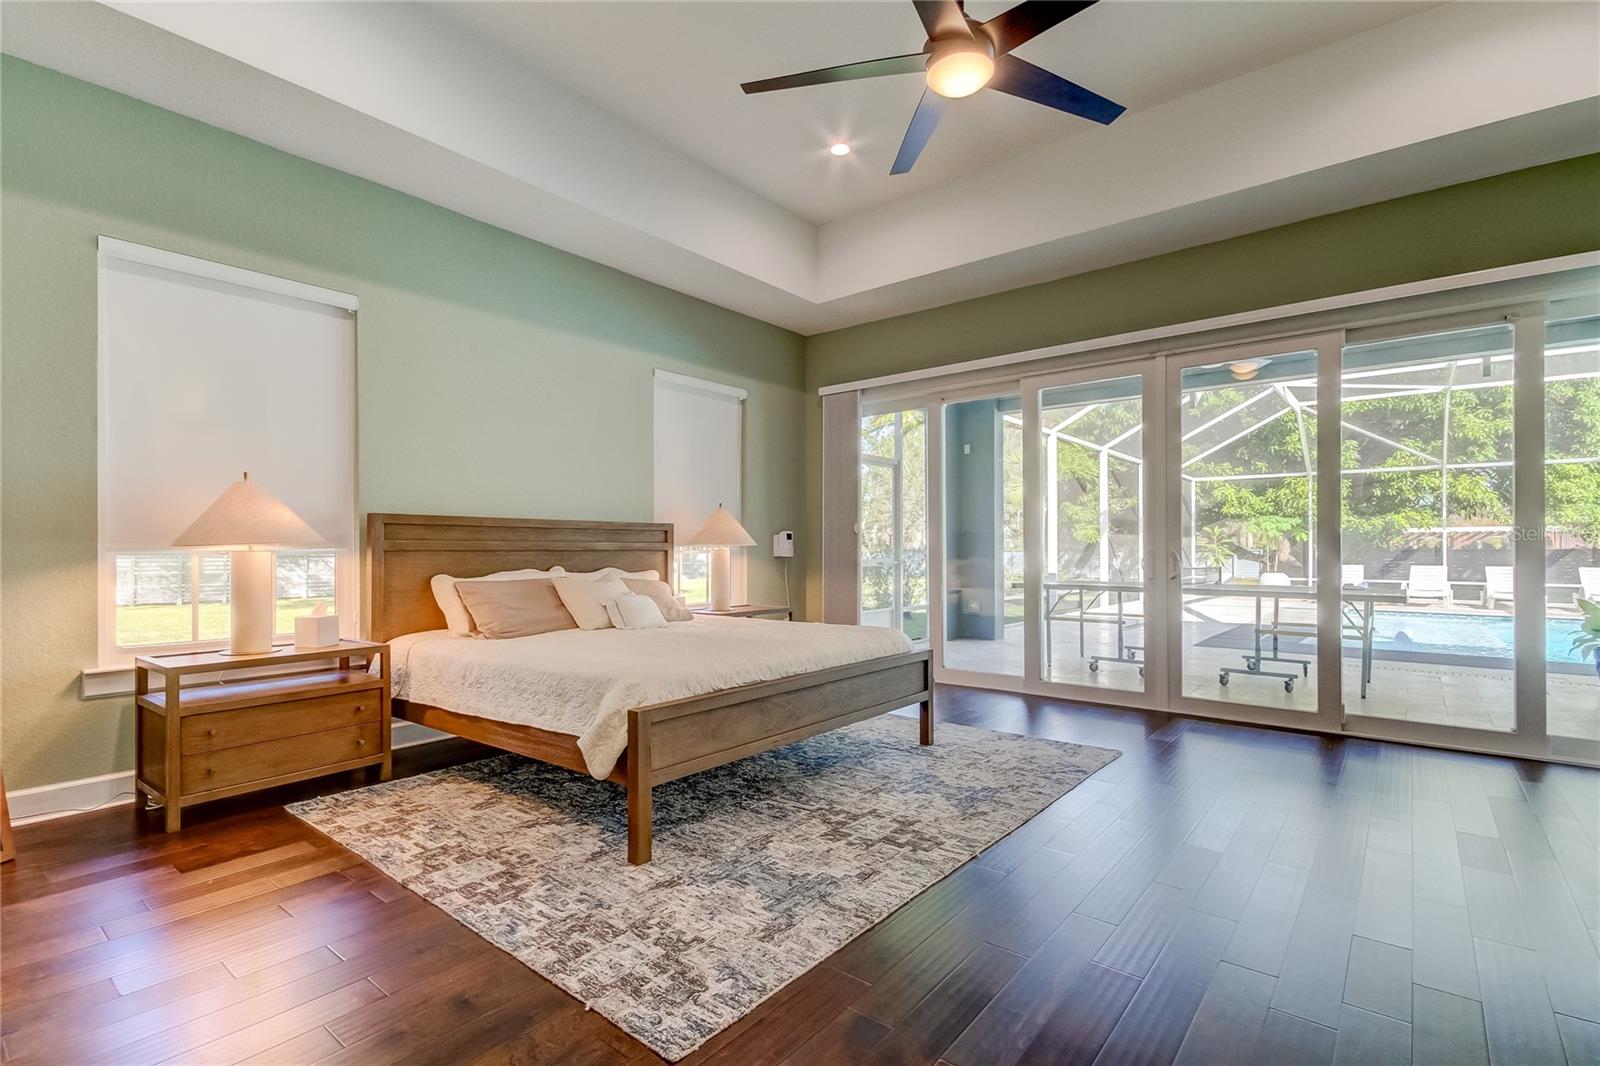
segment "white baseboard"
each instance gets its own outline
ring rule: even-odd
[[[131,804],[133,799],[134,778],[132,770],[7,792],[7,805],[14,824],[18,825],[81,813],[107,807]]]
[[[131,770],[6,792],[8,808],[14,825],[22,825],[105,808],[129,805],[133,802],[134,776]],[[397,749],[448,739],[452,736],[411,722],[396,720],[392,727],[392,748]]]

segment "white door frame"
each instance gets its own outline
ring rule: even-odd
[[[1163,375],[1159,359],[1147,358],[1058,372],[1023,379],[1021,386],[1024,425],[1025,589],[1026,692],[1150,710],[1164,710],[1163,694],[1166,690],[1166,628],[1160,621],[1165,617],[1167,590],[1164,580],[1168,533],[1159,517],[1163,514],[1156,457],[1164,455]],[[1137,377],[1140,384],[1143,462],[1140,466],[1142,506],[1139,519],[1143,535],[1142,567],[1145,578],[1144,675],[1142,688],[1106,688],[1049,680],[1043,677],[1043,582],[1046,567],[1047,523],[1045,512],[1047,464],[1041,462],[1041,394],[1051,388]]]
[[[1544,529],[1545,415],[1544,394],[1546,301],[1539,301],[1402,322],[1357,335],[1362,342],[1509,324],[1513,329],[1513,465],[1514,585],[1513,589],[1514,677],[1514,718],[1511,732],[1395,719],[1345,710],[1344,728],[1378,738],[1540,756],[1553,753],[1546,722],[1547,674],[1545,655],[1546,586]],[[1562,742],[1592,760],[1600,753],[1600,744],[1564,737]]]
[[[1182,485],[1182,372],[1189,367],[1238,362],[1304,352],[1315,353],[1318,388],[1317,423],[1319,442],[1338,438],[1338,405],[1320,402],[1331,384],[1335,397],[1345,331],[1335,330],[1261,342],[1204,348],[1169,354],[1165,358],[1165,390],[1162,396],[1162,413],[1167,430],[1162,461],[1163,524],[1169,537],[1165,626],[1168,651],[1166,706],[1176,712],[1251,723],[1336,732],[1342,728],[1340,718],[1341,653],[1339,637],[1339,559],[1338,448],[1318,447],[1314,468],[1317,480],[1316,525],[1311,543],[1316,554],[1317,686],[1314,709],[1304,711],[1188,696],[1183,694]]]

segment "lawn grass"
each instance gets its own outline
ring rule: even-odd
[[[191,609],[189,604],[159,604],[117,608],[117,643],[121,647],[166,643],[191,641]],[[199,609],[199,640],[225,639],[229,636],[230,622],[229,604],[224,603],[202,603]],[[275,633],[292,634],[296,617],[310,613],[318,603],[325,603],[331,611],[334,603],[331,598],[279,600],[277,604]]]

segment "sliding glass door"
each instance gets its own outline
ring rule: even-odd
[[[929,596],[927,416],[923,408],[868,414],[862,417],[860,442],[859,595],[861,624],[890,627],[904,632],[918,648],[929,646]]]
[[[1600,316],[1589,307],[1552,305],[1545,332],[1544,367],[1545,580],[1547,728],[1554,750],[1593,758],[1600,753],[1600,592]]]
[[[1341,361],[1341,429],[1342,563],[1352,583],[1383,592],[1383,599],[1346,634],[1346,707],[1355,713],[1399,721],[1511,732],[1516,728],[1515,663],[1514,453],[1515,437],[1514,325],[1500,322],[1437,332],[1419,332],[1345,347]]]
[[[1600,760],[1600,684],[1593,647],[1600,642],[1600,303],[1530,305],[1127,359],[1021,379],[1012,386],[934,398],[927,408],[867,417],[862,438],[862,618],[929,636],[941,680],[1241,720],[1504,752]]]
[[[1022,679],[1024,672],[1023,416],[1017,392],[948,401],[940,406],[937,434],[940,516],[938,527],[942,569],[937,623],[941,640],[938,660],[950,679]]]
[[[1042,684],[1070,686],[1083,698],[1107,691],[1141,704],[1155,688],[1161,633],[1152,631],[1152,580],[1158,555],[1150,535],[1151,448],[1159,456],[1159,426],[1146,425],[1156,415],[1147,398],[1158,364],[1150,362],[1112,372],[1097,370],[1037,378],[1024,382],[1025,429],[1033,445],[1026,450],[1028,541],[1040,565],[1029,573],[1028,619],[1037,637],[1030,677]]]
[[[1341,567],[1376,599],[1373,611],[1354,616],[1344,632],[1343,710],[1348,728],[1385,736],[1501,750],[1546,752],[1549,715],[1564,702],[1548,698],[1553,688],[1566,696],[1564,653],[1576,628],[1577,604],[1550,587],[1552,553],[1556,578],[1570,565],[1576,579],[1587,542],[1581,512],[1591,497],[1565,481],[1564,467],[1583,468],[1586,450],[1600,446],[1583,427],[1582,408],[1589,395],[1582,344],[1547,352],[1543,305],[1531,305],[1351,333],[1340,357],[1341,429]],[[1556,430],[1554,463],[1547,442],[1546,389],[1551,372],[1566,388],[1553,390],[1572,409],[1573,431]],[[1588,714],[1563,712],[1561,728],[1579,729],[1600,707],[1596,702]],[[1545,500],[1559,500],[1553,521]]]
[[[1249,720],[1304,725],[1337,721],[1326,695],[1337,690],[1337,677],[1327,678],[1329,615],[1339,610],[1338,581],[1328,586],[1322,541],[1321,447],[1327,415],[1320,404],[1322,368],[1337,356],[1339,335],[1329,334],[1273,343],[1200,351],[1167,358],[1166,408],[1170,425],[1162,480],[1168,525],[1175,535],[1169,558],[1170,609],[1167,625],[1172,647],[1172,705]]]

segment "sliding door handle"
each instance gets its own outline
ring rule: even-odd
[[[1176,550],[1169,550],[1168,555],[1168,581],[1175,581],[1179,579],[1181,571],[1181,554]]]

